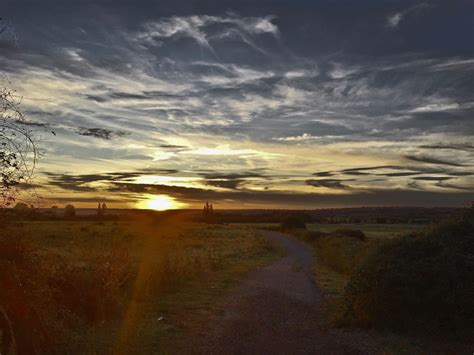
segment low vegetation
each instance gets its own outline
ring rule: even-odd
[[[403,237],[385,244],[372,254],[362,263],[361,267],[351,278],[345,291],[345,319],[355,324],[400,330],[416,330],[426,332],[438,331],[464,333],[474,330],[474,208],[461,215],[454,217],[433,228],[416,235]]]
[[[126,222],[96,221],[16,222],[7,226],[0,237],[0,330],[1,335],[0,352],[7,354],[13,349],[20,353],[48,353],[54,350],[63,353],[104,353],[126,347],[140,354],[160,351],[168,339],[179,336],[184,321],[189,325],[193,312],[200,312],[227,288],[247,272],[268,262],[277,256],[275,247],[251,230],[239,227],[176,223],[170,228],[163,222],[138,220]]]
[[[467,338],[473,334],[474,312],[474,210],[470,209],[439,224],[425,227],[413,225],[348,224],[344,225],[310,224],[306,232],[297,232],[293,235],[312,245],[315,251],[315,265],[314,269],[316,281],[326,294],[328,320],[334,325],[362,326],[393,331],[399,334],[409,333],[430,336],[437,334]],[[396,337],[395,343],[399,343],[406,340]]]
[[[358,238],[355,238],[341,234],[325,233],[324,234],[312,239],[313,246],[317,249],[318,253],[317,256],[321,262],[338,272],[345,275],[349,275],[360,265],[370,252],[376,243],[372,242],[366,242]],[[321,233],[315,232],[309,232],[305,237],[317,235]]]
[[[291,214],[283,218],[282,222],[280,224],[280,229],[283,231],[306,229],[306,226],[304,216],[303,216],[299,214]]]

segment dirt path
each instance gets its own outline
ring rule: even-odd
[[[264,231],[265,236],[282,245],[286,252],[286,256],[268,266],[253,273],[239,286],[231,290],[224,300],[219,304],[197,338],[191,341],[183,352],[190,353],[223,354],[365,354],[378,353],[377,348],[367,335],[353,331],[333,330],[326,330],[321,327],[322,315],[321,307],[322,297],[320,290],[313,282],[311,276],[312,252],[305,244],[287,237],[282,233]]]

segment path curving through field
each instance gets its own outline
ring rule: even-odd
[[[264,236],[281,245],[287,254],[275,262],[250,274],[244,282],[230,291],[212,313],[199,337],[193,341],[185,352],[209,354],[365,354],[378,353],[377,346],[364,332],[323,329],[322,324],[323,316],[321,308],[322,302],[322,294],[311,278],[312,252],[308,246],[281,233],[266,231],[261,231]]]

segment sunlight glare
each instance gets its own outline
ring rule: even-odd
[[[165,195],[158,195],[156,196],[149,196],[147,200],[143,201],[143,205],[146,209],[150,209],[160,211],[179,208],[181,204],[176,201],[175,200],[175,199],[169,196]]]

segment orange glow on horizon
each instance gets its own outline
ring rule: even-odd
[[[149,209],[159,211],[163,211],[173,209],[178,209],[186,206],[182,203],[175,200],[174,198],[167,195],[149,195],[146,200],[141,201],[138,205],[139,208],[145,209]]]

